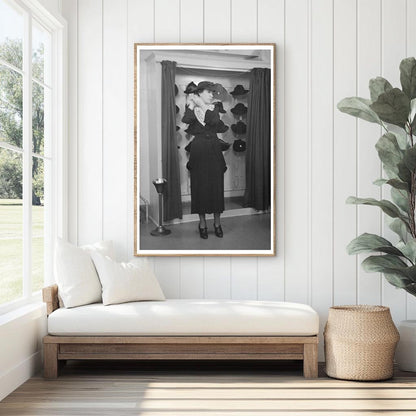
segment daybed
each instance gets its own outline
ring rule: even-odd
[[[305,378],[316,378],[318,373],[317,352],[319,325],[318,314],[310,307],[299,303],[263,301],[211,300],[177,300],[133,302],[104,306],[101,302],[72,308],[59,308],[58,287],[54,285],[43,289],[43,298],[47,305],[48,321],[48,335],[44,337],[44,378],[57,378],[59,367],[69,359],[207,359],[228,360],[235,359],[278,360],[303,360],[303,370]]]

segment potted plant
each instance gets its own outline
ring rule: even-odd
[[[378,179],[373,183],[378,186],[390,186],[392,200],[354,197],[350,196],[346,203],[367,205],[379,207],[389,218],[389,227],[398,237],[398,242],[394,244],[383,237],[375,234],[363,233],[348,244],[347,248],[348,254],[374,253],[363,260],[362,267],[366,272],[381,272],[389,283],[416,296],[416,223],[415,216],[416,194],[416,59],[412,57],[400,61],[400,76],[401,88],[394,88],[385,78],[377,77],[369,81],[370,99],[355,97],[349,97],[340,101],[337,106],[340,111],[373,123],[379,124],[383,130],[383,134],[379,139],[375,146],[383,167],[385,178]],[[416,321],[402,321],[399,326],[401,339],[395,356],[402,370],[416,371]]]

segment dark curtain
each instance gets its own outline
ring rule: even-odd
[[[270,207],[271,197],[271,166],[270,162],[271,142],[270,133],[271,135],[271,101],[270,96],[271,92],[270,87],[271,72],[269,68],[252,68],[250,75],[250,84],[248,96],[247,125],[246,166],[246,181],[245,206],[252,207],[258,210],[265,210]]]
[[[161,113],[162,129],[162,175],[167,181],[167,186],[164,193],[164,220],[170,220],[176,218],[182,218],[182,208],[181,193],[180,178],[176,132],[175,84],[176,62],[170,61],[161,61],[162,71],[162,94],[161,101],[162,109]]]

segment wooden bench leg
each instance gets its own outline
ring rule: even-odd
[[[304,352],[303,367],[304,377],[308,379],[318,378],[318,345],[314,343],[308,343],[304,345]]]
[[[58,344],[48,343],[44,343],[44,358],[43,356],[44,364],[44,370],[43,377],[49,379],[53,379],[58,377]]]

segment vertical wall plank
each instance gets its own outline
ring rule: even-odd
[[[285,155],[285,295],[285,301],[308,302],[309,245],[308,188],[309,179],[308,164],[308,152],[309,146],[308,127],[307,123],[309,110],[308,95],[309,88],[307,75],[308,65],[308,1],[304,0],[286,1],[285,70]]]
[[[258,43],[276,43],[275,91],[276,97],[275,117],[276,117],[275,145],[276,183],[275,181],[276,197],[276,204],[275,208],[276,214],[275,220],[276,228],[276,247],[277,255],[274,257],[258,257],[258,298],[268,300],[284,300],[284,220],[285,216],[284,209],[284,121],[284,89],[285,85],[284,68],[285,24],[285,4],[284,0],[260,0],[258,4]]]
[[[233,257],[231,263],[231,299],[250,299],[254,300],[257,299],[257,277],[258,273],[257,266],[257,257]]]
[[[407,46],[406,57],[416,57],[416,26],[414,23],[414,16],[416,16],[416,2],[413,0],[407,0],[407,20],[406,24],[407,32]],[[407,312],[406,319],[416,319],[416,297],[406,293],[407,301]]]
[[[154,4],[153,0],[142,0],[139,2],[135,0],[128,0],[128,47],[127,84],[127,89],[128,111],[126,115],[127,123],[127,164],[126,168],[127,174],[127,219],[126,242],[127,250],[126,257],[129,258],[133,256],[134,252],[134,198],[133,194],[134,186],[134,43],[150,43],[154,41]],[[153,258],[150,262],[153,263]]]
[[[370,94],[368,86],[369,80],[381,74],[381,0],[370,0],[363,2],[358,2],[357,39],[358,48],[357,53],[357,80],[358,96],[368,98]],[[358,195],[362,197],[371,197],[379,200],[381,196],[381,188],[373,184],[374,180],[380,177],[381,171],[381,166],[379,158],[374,146],[382,133],[380,126],[358,119],[357,149]],[[368,255],[358,255],[357,302],[361,304],[381,304],[381,277],[379,273],[367,273],[361,268],[361,263]],[[363,206],[358,206],[357,229],[357,234],[370,233],[381,235],[381,210],[375,207]]]
[[[399,69],[400,61],[406,56],[406,0],[382,0],[382,75],[394,86],[400,86],[400,74]],[[395,322],[406,319],[406,294],[403,290],[398,290],[383,279],[382,288],[382,300],[383,304],[390,307],[392,316]],[[394,235],[388,227],[384,227],[384,234],[389,241]],[[390,198],[390,191],[387,189],[383,191],[383,198]]]
[[[180,298],[190,298],[195,299],[204,298],[204,257],[182,257],[180,263]]]
[[[180,36],[181,42],[203,42],[204,34],[204,17],[203,0],[181,0],[180,3]],[[204,298],[204,257],[180,257],[181,268],[180,273],[181,285],[181,298]],[[196,236],[195,238],[200,238]]]
[[[357,122],[354,118],[335,109],[334,118],[334,176],[333,180],[334,194],[334,244],[333,248],[334,258],[334,304],[355,304],[357,300],[356,268],[357,260],[354,256],[349,256],[346,252],[346,246],[356,235],[356,207],[345,203],[348,196],[356,194],[356,130]],[[334,105],[347,96],[353,96],[357,95],[356,80],[356,1],[334,0]]]
[[[207,42],[229,43],[231,41],[230,37],[231,33],[231,0],[213,0],[204,2],[204,41]],[[231,258],[227,257],[206,257],[204,268],[204,292],[206,298],[231,298]],[[221,9],[221,13],[217,12]]]
[[[125,78],[119,75],[122,73],[127,74],[128,53],[127,32],[127,0],[121,0],[116,3],[110,0],[103,0],[103,7],[103,238],[113,240],[116,254],[118,258],[126,260],[127,248],[125,236],[127,229],[127,200],[128,190],[126,184],[128,183],[126,167],[127,163],[127,125],[126,121],[127,105],[127,91]]]
[[[79,244],[90,243],[102,239],[103,234],[102,223],[103,200],[102,195],[103,184],[102,165],[102,93],[102,2],[98,0],[84,0],[78,2],[78,121],[78,240]]]
[[[311,129],[310,162],[311,224],[311,304],[320,316],[321,335],[327,318],[328,309],[332,304],[332,283],[333,261],[332,256],[333,238],[333,212],[332,208],[333,194],[333,115],[334,111],[333,90],[333,0],[315,0],[310,11],[311,15],[310,19],[311,95],[310,100],[311,106],[310,121]],[[323,338],[319,346],[320,360],[323,360]]]
[[[175,43],[180,41],[180,0],[154,0],[155,4],[155,42],[162,42]],[[157,257],[154,259],[156,274],[159,278],[159,272],[161,277],[163,284],[166,289],[165,296],[172,298],[180,298],[181,294],[181,258],[178,256],[174,257],[164,257],[166,258]]]
[[[78,237],[77,233],[78,227],[78,190],[77,186],[78,180],[78,116],[78,105],[77,100],[78,94],[69,92],[77,91],[78,79],[78,2],[71,0],[63,0],[62,5],[62,14],[66,19],[68,23],[68,89],[69,93],[68,100],[68,199],[68,238],[70,242],[76,245],[78,244]]]
[[[211,43],[222,43],[220,42],[228,43],[232,40],[230,39],[231,23],[231,0],[210,0],[208,1],[204,1],[204,42]]]
[[[204,0],[180,0],[180,42],[187,43],[202,43],[204,34]]]
[[[258,257],[252,257],[244,258],[240,257],[231,257],[231,296],[235,299],[257,299],[257,267]],[[232,18],[231,31],[231,36],[232,42],[248,42],[257,43],[257,0],[240,0],[238,1],[231,1],[231,14]]]
[[[242,42],[246,42],[255,43],[257,39],[257,0],[231,0],[231,41],[235,43]]]
[[[180,30],[180,0],[154,0],[155,6],[155,42],[167,42],[172,43],[179,42]]]
[[[229,257],[207,257],[205,260],[205,268],[204,272],[205,278],[205,298],[212,299],[227,299],[231,298],[231,286],[230,282],[231,270],[231,263]]]
[[[174,260],[180,260],[177,258],[173,259],[170,257],[161,257],[154,260],[154,270],[155,274],[166,297],[167,298],[180,298],[181,291],[180,282],[179,275],[180,277],[180,261],[171,261]]]

